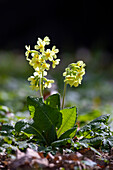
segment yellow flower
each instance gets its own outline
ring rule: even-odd
[[[44,50],[45,45],[49,45],[50,44],[50,40],[49,37],[46,36],[43,41],[41,38],[38,38],[37,45],[36,44],[34,48],[37,50],[40,50],[40,52],[43,52]]]
[[[53,60],[52,63],[53,63],[52,66],[53,68],[57,67],[55,66],[58,65],[60,61],[60,59],[55,59],[57,60]]]
[[[45,41],[44,41],[40,38],[38,38],[37,44],[39,44],[34,46],[34,47],[36,50],[40,50],[40,52],[43,52],[44,50],[45,45],[46,45]]]
[[[38,70],[37,69],[35,73],[34,71],[34,76],[36,77],[37,76],[41,78],[42,78],[42,72]],[[47,76],[47,72],[45,71],[43,71],[43,76]]]
[[[40,58],[36,57],[34,57],[30,60],[29,65],[30,63],[31,67],[32,65],[35,70],[38,66],[39,69],[41,66]]]
[[[64,81],[65,83],[70,85],[71,87],[73,86],[77,87],[80,83],[81,85],[82,78],[83,80],[83,75],[85,74],[85,70],[84,66],[85,68],[85,63],[82,62],[84,61],[78,61],[77,63],[73,63],[71,64],[66,68],[64,74],[63,72],[63,76],[65,76],[65,80]]]
[[[82,68],[86,66],[85,62],[84,64],[83,61],[78,61],[77,64],[77,66],[81,66]]]
[[[34,76],[30,76],[28,79],[28,81],[32,81],[30,83],[31,85],[35,84],[35,77]]]
[[[42,95],[42,89],[45,87],[51,88],[51,83],[55,82],[52,80],[48,80],[44,77],[48,74],[47,73],[46,71],[50,69],[50,64],[52,61],[52,67],[54,68],[59,64],[60,60],[61,59],[56,59],[57,57],[56,53],[57,54],[59,52],[58,48],[57,50],[55,45],[54,47],[53,45],[52,50],[48,49],[45,50],[45,46],[50,44],[50,40],[49,37],[46,36],[43,40],[40,38],[38,38],[37,45],[34,46],[35,50],[30,50],[30,46],[25,46],[25,47],[27,50],[25,54],[26,55],[26,59],[28,60],[30,65],[34,68],[35,71],[33,75],[35,75],[28,78],[28,81],[30,81],[31,88],[37,90],[39,89],[39,85],[40,87],[40,95]],[[29,59],[29,55],[30,53],[30,57]]]
[[[28,58],[31,51],[30,50],[30,46],[28,46],[26,45],[25,47],[27,51],[25,52],[26,60],[30,61],[30,59]]]
[[[52,61],[53,59],[53,52],[49,49],[47,49],[43,54],[45,60],[47,60]]]
[[[59,51],[60,50],[56,49],[56,46],[53,46],[52,49],[54,59],[58,58],[57,57],[56,55]]]
[[[41,71],[48,70],[49,70],[50,66],[51,65],[47,63],[43,63],[41,66]]]
[[[38,91],[39,89],[39,83],[38,78],[37,80],[34,76],[30,76],[28,79],[29,82],[30,80],[30,86],[32,90],[34,90]]]
[[[67,83],[65,84],[70,84],[71,88],[75,82],[75,76],[73,76],[67,75],[64,81],[65,82]]]
[[[48,36],[46,36],[43,41],[45,42],[45,45],[49,45],[50,44],[50,40]]]
[[[59,52],[58,48],[57,50],[55,45],[54,47],[53,45],[52,50],[55,54]]]
[[[52,87],[52,83],[54,83],[54,80],[47,80],[44,85],[44,88],[51,88]]]
[[[79,81],[75,81],[73,85],[74,87],[78,87],[80,85],[78,84],[82,84],[77,82]]]

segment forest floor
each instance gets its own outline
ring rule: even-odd
[[[67,170],[71,169],[76,170],[100,170],[98,169],[112,170],[113,168],[113,150],[111,149],[110,153],[105,153],[100,151],[102,156],[97,155],[97,154],[89,149],[84,149],[76,151],[78,152],[68,153],[69,154],[65,153],[61,154],[62,153],[58,153],[55,155],[50,154],[52,153],[48,153],[45,157],[43,153],[44,152],[39,152],[33,151],[33,150],[28,148],[26,151],[26,153],[22,152],[19,150],[17,150],[16,154],[16,158],[17,159],[13,160],[6,155],[0,155],[0,169],[13,170],[17,170],[17,169],[21,170],[40,169],[49,169],[53,170],[56,169],[60,170],[62,169]]]

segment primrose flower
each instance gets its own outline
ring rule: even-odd
[[[46,36],[43,41],[45,42],[45,45],[49,45],[50,44],[50,40],[49,37]]]
[[[65,84],[70,84],[70,86],[74,86],[73,85],[75,81],[75,76],[73,76],[67,75],[64,81],[65,82],[67,83]]]
[[[34,76],[36,77],[36,76],[40,78],[42,78],[42,73],[41,72],[37,70],[38,71],[34,72]],[[45,70],[43,73],[43,76],[47,76],[47,72]]]
[[[37,77],[34,76],[30,76],[28,79],[29,82],[30,80],[30,86],[32,90],[34,90],[38,91],[39,89],[39,80],[35,78]]]
[[[34,69],[38,68],[36,67],[40,68],[41,66],[40,58],[38,57],[33,57],[29,62],[30,65],[33,66]]]
[[[49,49],[48,49],[42,54],[44,55],[44,59],[47,60],[52,61],[53,59],[53,52]]]
[[[80,83],[81,85],[82,78],[83,80],[83,75],[85,74],[85,70],[84,66],[85,68],[85,63],[82,62],[84,61],[78,61],[77,63],[73,63],[71,64],[66,68],[64,74],[63,72],[63,76],[65,76],[65,80],[64,81],[65,83],[70,85],[71,87],[73,86],[77,87]]]
[[[57,60],[53,60],[52,63],[53,63],[52,66],[53,68],[57,67],[55,66],[58,65],[60,61],[60,59],[55,59]]]
[[[37,45],[36,44],[34,48],[37,50],[40,50],[40,52],[43,52],[44,50],[45,45],[49,45],[50,44],[50,40],[49,37],[46,36],[43,41],[41,38],[38,38]]]
[[[56,50],[56,46],[53,46],[52,49],[53,54],[53,58],[56,59],[57,58],[56,54],[60,51],[57,49]]]
[[[26,45],[25,47],[27,51],[25,52],[26,60],[30,61],[29,57],[28,59],[30,52],[30,46],[28,46]]]
[[[51,88],[52,87],[52,83],[54,83],[54,80],[49,80],[47,79],[45,83],[44,88]]]
[[[37,45],[36,45],[33,47],[37,50],[40,50],[40,52],[44,51],[44,48],[46,44],[45,41],[44,41],[40,38],[38,38]]]
[[[51,84],[55,81],[51,80],[47,80],[45,76],[47,75],[47,73],[48,69],[49,71],[51,64],[54,69],[58,63],[59,65],[60,59],[57,59],[57,55],[55,55],[59,52],[58,48],[57,50],[55,45],[54,47],[53,45],[52,50],[48,49],[45,49],[45,46],[50,44],[50,40],[49,37],[46,36],[44,39],[38,38],[37,45],[34,46],[34,50],[30,50],[30,46],[25,46],[26,50],[27,50],[25,54],[26,56],[26,60],[28,60],[30,65],[32,66],[35,72],[34,72],[33,76],[29,77],[28,80],[29,81],[30,81],[31,88],[35,90],[40,90],[40,95],[43,96],[43,89],[48,87],[49,89],[51,86]],[[29,56],[30,54],[30,58]]]
[[[41,69],[42,71],[47,70],[49,70],[50,66],[50,64],[49,64],[45,62],[45,64],[44,62],[41,66]]]

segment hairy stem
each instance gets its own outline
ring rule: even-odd
[[[43,70],[42,73],[42,77],[40,79],[40,97],[44,98],[43,97]]]
[[[67,84],[65,82],[64,87],[63,97],[62,104],[62,110],[64,107],[64,103],[66,91]]]

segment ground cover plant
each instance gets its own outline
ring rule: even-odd
[[[28,81],[30,81],[30,87],[34,90],[39,91],[40,97],[28,96],[27,99],[27,106],[30,113],[29,118],[24,117],[18,121],[18,116],[11,117],[11,110],[7,107],[1,106],[0,109],[1,113],[0,138],[0,148],[1,154],[9,154],[13,159],[13,153],[17,150],[17,158],[15,162],[10,163],[10,168],[17,168],[20,166],[25,164],[25,161],[19,160],[21,158],[26,158],[28,162],[29,166],[36,168],[34,164],[31,164],[29,159],[34,159],[33,156],[36,158],[35,163],[38,168],[64,168],[64,169],[68,168],[72,169],[76,168],[80,168],[84,169],[89,168],[99,168],[102,166],[107,166],[111,157],[109,159],[105,159],[101,152],[108,152],[112,155],[111,151],[113,144],[113,133],[108,125],[109,115],[110,114],[102,115],[91,121],[87,124],[80,128],[79,128],[77,123],[78,113],[76,106],[65,108],[65,101],[66,89],[67,85],[71,87],[73,86],[76,88],[80,85],[85,74],[85,63],[82,61],[77,61],[76,63],[72,63],[68,65],[63,74],[64,78],[64,90],[62,99],[59,93],[53,94],[48,97],[44,94],[45,88],[51,88],[53,82],[55,81],[47,78],[47,74],[52,64],[53,70],[59,63],[61,59],[57,59],[57,54],[59,51],[54,45],[51,50],[45,47],[50,44],[50,38],[46,36],[44,39],[38,38],[37,45],[35,45],[34,50],[30,50],[30,46],[26,46],[27,50],[25,54],[29,64],[33,67],[34,71],[33,75],[28,78]],[[90,151],[94,153],[100,157],[96,161],[89,159],[85,159],[82,154],[82,150],[83,152]],[[99,159],[101,159],[102,165],[100,164]],[[21,162],[18,166],[18,160]],[[23,151],[25,152],[20,152],[19,150]],[[4,163],[4,160],[0,161]],[[19,154],[21,155],[19,158]]]

